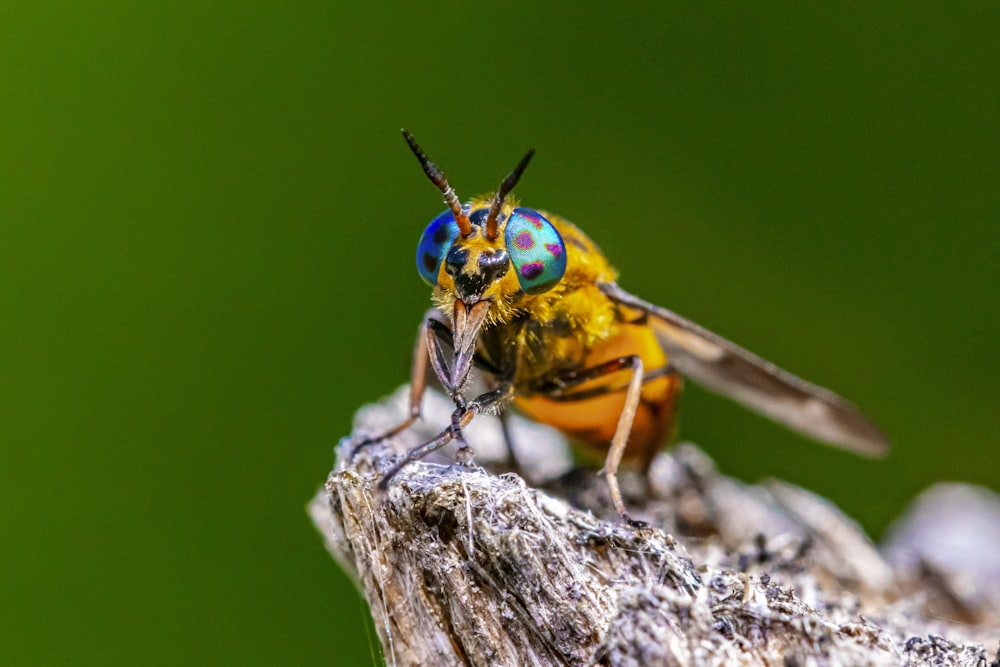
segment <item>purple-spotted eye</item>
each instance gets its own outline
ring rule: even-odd
[[[446,211],[431,221],[425,229],[418,244],[416,258],[418,271],[422,279],[433,287],[437,284],[438,274],[442,260],[459,234],[459,228],[451,211]]]
[[[530,294],[538,294],[549,290],[561,280],[566,270],[566,247],[561,237],[552,224],[536,211],[526,208],[516,208],[505,227],[505,243],[507,252],[513,264],[522,290]]]

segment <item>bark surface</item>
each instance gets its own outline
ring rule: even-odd
[[[517,421],[513,429],[523,474],[497,474],[481,467],[450,463],[448,456],[405,468],[382,494],[377,482],[403,451],[432,434],[422,426],[351,456],[351,438],[338,445],[336,467],[309,507],[332,555],[356,582],[369,603],[387,665],[955,665],[1000,667],[997,647],[1000,636],[1000,499],[984,490],[952,485],[926,493],[894,528],[882,552],[831,503],[803,489],[778,481],[748,486],[720,474],[703,451],[685,444],[662,454],[654,464],[648,486],[637,476],[622,476],[629,509],[652,526],[639,530],[616,522],[604,483],[593,471],[569,469],[564,441],[552,431]],[[486,467],[505,459],[499,425],[483,416],[466,433]],[[399,395],[358,412],[355,434],[378,433],[402,417],[404,397]],[[423,424],[446,424],[450,404],[439,397],[428,397]]]

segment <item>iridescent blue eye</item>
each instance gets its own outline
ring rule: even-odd
[[[459,234],[459,228],[451,211],[446,211],[431,221],[425,229],[418,244],[416,258],[418,271],[422,279],[432,286],[436,286],[440,265],[445,255]]]
[[[554,287],[562,278],[566,269],[566,249],[563,240],[552,224],[536,211],[526,208],[516,208],[505,227],[505,243],[508,254],[514,266],[522,291],[531,294],[542,293]]]

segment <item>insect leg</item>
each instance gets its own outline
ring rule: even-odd
[[[522,469],[518,460],[511,429],[509,413],[505,411],[499,414],[500,421],[503,438],[506,446],[507,456],[507,466],[511,471],[520,473]]]
[[[562,374],[554,378],[547,379],[545,385],[535,389],[553,400],[573,401],[586,399],[622,389],[618,387],[603,386],[577,391],[571,390],[585,382],[627,369],[631,370],[631,377],[625,388],[626,397],[606,459],[603,471],[608,483],[613,504],[622,519],[632,525],[642,525],[628,515],[621,494],[617,477],[618,468],[624,453],[640,401],[644,377],[642,360],[637,354],[613,359],[593,367]],[[658,377],[672,374],[670,367],[651,371],[650,375]]]
[[[421,416],[421,402],[427,386],[430,369],[438,378],[449,377],[447,357],[442,348],[442,344],[451,346],[453,340],[451,331],[446,324],[437,318],[438,312],[432,309],[428,313],[418,332],[411,370],[410,393],[408,415],[402,422],[380,435],[365,437],[352,449],[352,457],[365,447],[397,435],[413,425]],[[502,371],[479,355],[473,356],[473,365],[489,374],[499,375]],[[466,401],[459,395],[451,397],[458,408],[464,409]]]
[[[447,359],[442,349],[440,342],[443,334],[447,332],[450,341],[450,331],[441,323],[434,320],[427,320],[424,332],[430,362],[435,375],[438,379],[450,377],[450,371]],[[462,396],[451,394],[451,398],[456,401],[456,406]]]
[[[436,344],[443,343],[453,348],[453,336],[452,332],[445,323],[437,319],[431,318],[425,323],[433,332]],[[478,354],[473,357],[473,365],[477,368],[493,375],[498,376],[502,374],[501,370]],[[447,359],[442,352],[438,362],[443,369],[447,369],[448,365]],[[437,373],[436,366],[434,371]]]
[[[377,436],[365,438],[355,446],[351,453],[352,457],[365,447],[382,441],[399,434],[411,426],[420,418],[422,398],[427,385],[427,377],[429,353],[429,341],[432,336],[432,322],[438,322],[433,317],[428,316],[419,328],[412,361],[408,416],[401,423],[382,434]]]
[[[451,423],[446,429],[430,440],[407,451],[403,459],[389,470],[379,484],[380,489],[385,490],[393,477],[407,465],[418,460],[457,439],[463,442],[462,429],[469,424],[476,414],[490,410],[511,397],[513,393],[513,384],[504,381],[500,386],[493,390],[477,396],[466,404],[459,407],[452,415]]]
[[[627,512],[620,491],[617,476],[617,471],[626,447],[631,429],[640,400],[643,381],[643,364],[641,358],[635,354],[618,360],[624,363],[623,367],[630,367],[632,371],[632,377],[627,389],[625,401],[605,463],[603,471],[608,483],[612,501],[619,514],[625,522],[631,525],[644,525],[640,522],[634,521]]]
[[[631,381],[615,385],[605,385],[574,391],[566,391],[584,382],[625,368],[619,358],[581,372],[574,372],[569,382],[560,379],[537,391],[552,400],[560,402],[569,402],[582,401],[612,393],[627,391]],[[678,372],[668,364],[644,373],[642,383],[646,384],[660,378],[677,376]]]

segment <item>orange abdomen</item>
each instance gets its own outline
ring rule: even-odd
[[[531,418],[557,428],[578,442],[602,450],[607,450],[614,435],[626,398],[625,388],[630,378],[630,369],[611,373],[582,384],[571,393],[606,387],[607,393],[578,400],[555,400],[536,395],[516,397],[515,405]],[[663,444],[673,425],[676,400],[682,384],[680,376],[675,374],[652,379],[643,384],[640,401],[623,460],[636,461],[645,468]],[[642,360],[645,374],[666,367],[667,359],[650,328],[642,324],[627,324],[612,338],[592,348],[588,353],[582,368],[586,369],[621,356],[638,355]]]

